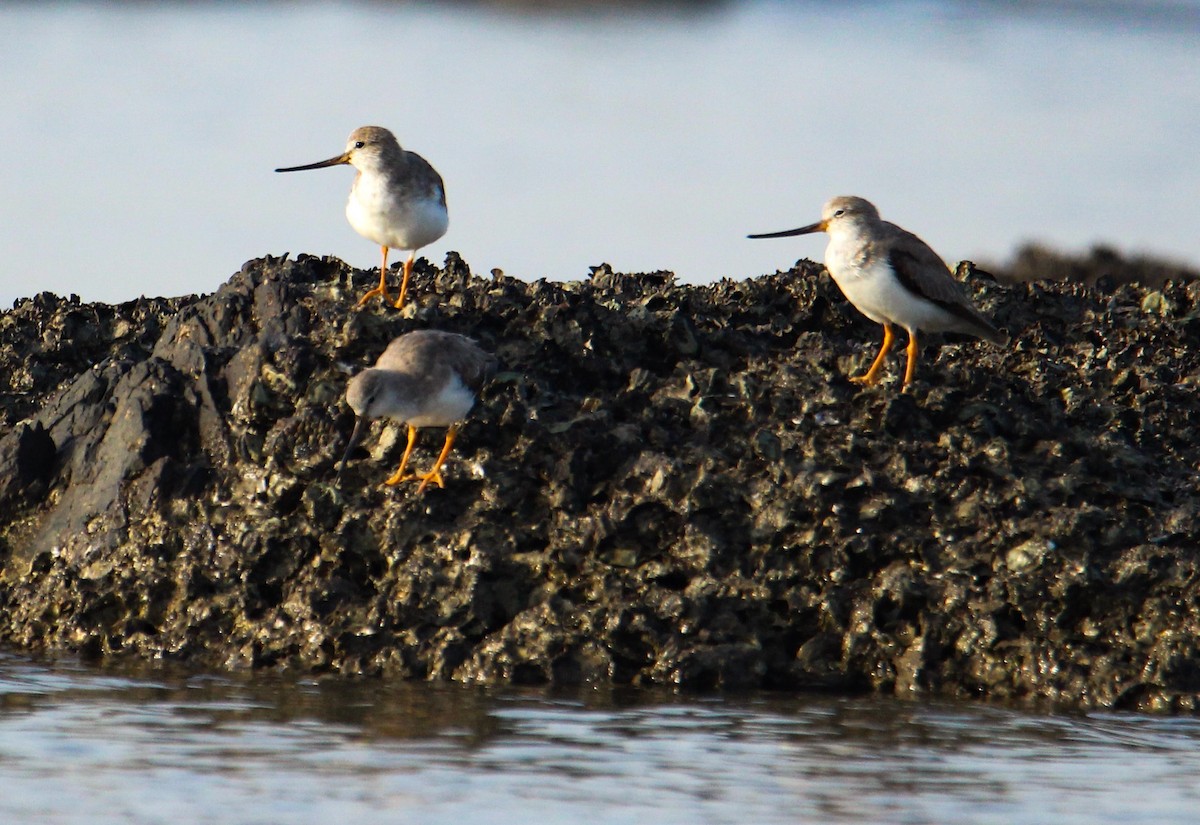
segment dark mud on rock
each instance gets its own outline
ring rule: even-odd
[[[253,260],[214,295],[107,306],[36,296],[0,316],[0,643],[26,650],[183,661],[200,667],[273,668],[494,682],[551,682],[853,690],[1096,706],[1195,710],[1200,692],[1200,559],[1197,542],[1200,405],[1200,283],[1178,279],[1160,287],[970,281],[977,303],[1014,338],[1007,348],[930,336],[911,392],[899,394],[900,352],[881,386],[861,389],[846,378],[868,365],[881,337],[813,264],[744,282],[680,287],[667,274],[619,275],[600,267],[589,281],[563,284],[475,276],[452,254],[443,270],[418,266],[412,308],[351,308],[372,277],[331,259]],[[447,489],[383,488],[404,447],[400,426],[378,423],[339,483],[334,472],[354,417],[341,399],[349,375],[373,362],[394,335],[429,327],[470,334],[502,361],[446,466]],[[426,431],[415,459],[419,469],[433,460],[442,433]]]

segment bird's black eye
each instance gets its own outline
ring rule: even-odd
[[[844,215],[845,214],[845,210],[844,209],[840,209],[836,211],[835,210],[834,217],[840,217]]]
[[[362,141],[356,141],[354,145],[354,148],[359,149],[363,148],[366,142]]]

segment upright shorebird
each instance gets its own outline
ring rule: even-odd
[[[386,275],[389,248],[409,251],[403,270],[403,278],[396,307],[403,307],[416,251],[442,237],[448,228],[448,215],[443,180],[434,168],[420,155],[403,149],[389,130],[375,126],[363,126],[352,131],[342,154],[324,161],[295,167],[279,168],[276,172],[300,171],[344,164],[352,165],[357,171],[346,207],[346,217],[357,233],[382,246],[382,262],[379,285],[365,294],[358,303],[360,307],[377,294],[387,301]]]
[[[847,299],[863,314],[885,328],[882,348],[867,372],[850,380],[869,385],[877,383],[884,359],[894,343],[893,323],[903,327],[908,331],[907,363],[902,386],[906,388],[914,376],[918,350],[918,330],[963,332],[1002,345],[1008,338],[974,307],[941,258],[922,239],[892,223],[882,220],[876,207],[863,198],[842,195],[825,203],[820,221],[797,229],[747,236],[751,238],[787,237],[824,231],[830,235],[824,258],[827,270]]]
[[[345,398],[358,417],[337,473],[340,477],[351,452],[363,436],[369,419],[384,417],[407,423],[408,443],[398,470],[384,484],[395,485],[406,480],[420,478],[419,495],[430,482],[445,487],[440,470],[447,458],[462,422],[474,405],[478,391],[495,370],[497,362],[494,356],[485,352],[471,339],[461,335],[433,330],[409,332],[392,340],[374,366],[358,373],[349,383]],[[405,475],[405,469],[416,442],[418,427],[448,427],[444,446],[432,469],[421,475]]]

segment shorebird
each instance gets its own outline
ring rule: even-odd
[[[478,391],[495,370],[497,362],[494,356],[485,352],[471,339],[461,335],[433,330],[420,330],[393,339],[373,367],[364,370],[350,379],[345,398],[358,417],[337,472],[340,476],[352,451],[361,439],[371,418],[387,417],[408,424],[408,442],[398,470],[383,483],[391,486],[410,479],[421,479],[418,494],[430,483],[445,487],[440,471],[449,454],[462,422],[474,405]],[[448,427],[444,445],[431,470],[421,475],[405,475],[405,470],[416,442],[418,428]]]
[[[797,229],[747,236],[751,238],[775,238],[826,231],[830,237],[824,256],[826,268],[844,295],[863,315],[885,327],[882,348],[867,372],[850,380],[869,385],[876,383],[886,356],[894,343],[893,323],[905,328],[909,336],[903,389],[913,380],[918,352],[918,330],[962,332],[1002,345],[1008,338],[973,306],[960,284],[952,276],[945,262],[919,237],[881,218],[875,206],[863,198],[843,195],[829,200],[823,207],[821,221]]]
[[[345,151],[338,156],[312,164],[275,169],[276,172],[300,171],[344,164],[352,165],[357,171],[346,207],[346,217],[357,233],[381,246],[382,260],[379,285],[365,294],[357,304],[361,306],[377,295],[387,302],[386,274],[389,249],[406,250],[409,254],[404,264],[402,284],[394,307],[403,307],[416,251],[442,237],[449,226],[443,179],[426,160],[416,153],[404,150],[389,130],[374,125],[356,128],[349,136]]]

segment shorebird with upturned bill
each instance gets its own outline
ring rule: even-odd
[[[391,486],[410,479],[420,479],[419,494],[431,483],[444,487],[441,471],[463,421],[474,405],[479,390],[495,370],[498,360],[466,336],[435,330],[421,330],[405,334],[393,339],[373,366],[352,377],[345,396],[357,419],[338,471],[339,478],[351,453],[363,436],[370,419],[383,417],[406,423],[408,430],[408,442],[398,470],[383,483]],[[406,475],[405,470],[416,442],[418,429],[427,427],[448,427],[441,454],[427,473]]]
[[[402,149],[394,135],[387,129],[375,126],[363,126],[352,131],[342,154],[320,162],[293,167],[277,168],[275,172],[291,172],[345,164],[352,165],[357,171],[345,210],[348,221],[358,234],[382,246],[382,260],[379,285],[365,294],[358,303],[360,307],[375,295],[389,301],[386,284],[388,249],[404,250],[409,253],[404,263],[402,283],[395,307],[403,307],[416,251],[443,237],[448,227],[448,215],[443,180],[434,168],[419,154]]]
[[[960,283],[954,279],[945,263],[921,238],[881,218],[875,206],[861,197],[841,196],[829,200],[823,207],[821,221],[795,229],[747,236],[751,238],[787,237],[824,231],[830,235],[824,258],[826,269],[844,295],[863,315],[885,327],[882,348],[865,375],[851,377],[853,381],[869,385],[876,383],[885,359],[894,342],[893,324],[904,327],[908,333],[907,362],[902,389],[912,382],[918,354],[918,331],[966,333],[1000,345],[1007,342],[1007,336],[999,330],[971,303]]]

